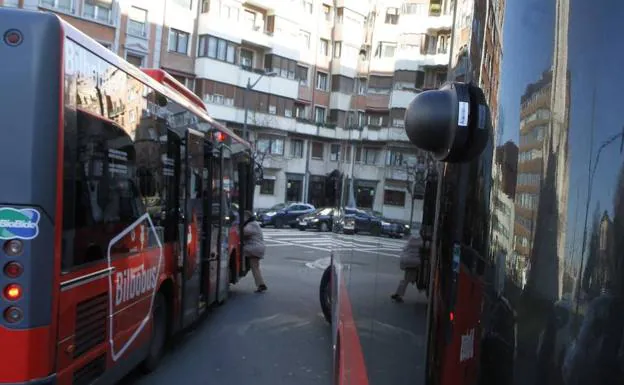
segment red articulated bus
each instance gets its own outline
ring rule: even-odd
[[[242,260],[237,217],[252,209],[253,162],[249,144],[209,116],[200,100],[162,70],[138,70],[51,13],[0,9],[0,57],[4,58],[0,81],[1,106],[0,149],[5,182],[0,192],[0,335],[0,384],[114,384],[139,363],[147,370],[155,369],[170,336],[196,322],[209,306],[226,301],[230,283],[235,283],[247,270]]]

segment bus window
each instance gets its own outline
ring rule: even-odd
[[[71,243],[72,247],[65,249],[64,268],[68,268],[86,263],[104,259],[110,239],[141,216],[144,211],[139,192],[134,181],[136,154],[132,141],[122,129],[109,121],[78,108],[74,119],[67,120],[67,126],[75,125],[75,129],[66,129],[65,140],[65,188],[64,204],[67,213],[73,211],[73,215],[66,216],[64,222],[65,244]]]

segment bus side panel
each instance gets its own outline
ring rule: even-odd
[[[65,41],[65,110],[63,194],[64,210],[62,276],[60,306],[59,354],[57,369],[61,383],[89,383],[97,377],[109,382],[126,369],[128,360],[137,363],[151,336],[151,313],[156,293],[167,273],[174,270],[171,246],[177,242],[178,219],[176,207],[177,196],[174,192],[177,185],[171,165],[176,164],[168,157],[169,143],[163,147],[159,141],[149,140],[150,136],[163,137],[150,130],[166,131],[162,121],[149,110],[156,96],[150,89],[94,54],[89,49],[95,42],[85,41],[83,47],[68,37]],[[175,296],[175,287],[169,287],[168,295]],[[169,305],[175,308],[173,297],[168,297]]]
[[[57,196],[56,189],[60,111],[59,96],[61,89],[60,79],[62,54],[61,45],[62,28],[56,16],[0,8],[0,56],[3,60],[0,76],[0,164],[4,165],[0,173],[0,221],[0,267],[11,261],[19,262],[23,267],[23,273],[14,279],[0,272],[0,291],[10,284],[20,284],[22,289],[21,296],[17,301],[10,302],[0,296],[0,340],[3,347],[0,351],[0,382],[20,382],[47,377],[53,372],[52,341],[55,337],[53,304],[57,295],[54,285],[58,264],[55,253],[54,228]],[[23,244],[22,251],[15,255],[7,255],[2,245],[9,240],[18,238]],[[22,311],[22,318],[12,323],[7,320],[5,311],[13,305]]]

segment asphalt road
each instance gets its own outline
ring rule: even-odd
[[[158,369],[149,375],[131,374],[120,384],[125,385],[153,385],[177,383],[187,385],[276,385],[280,384],[295,385],[331,384],[331,331],[321,314],[318,296],[319,283],[323,269],[329,262],[329,248],[335,249],[345,263],[345,274],[371,383],[389,385],[418,384],[413,379],[421,375],[425,310],[424,299],[411,285],[403,304],[393,304],[388,297],[396,287],[401,274],[398,268],[398,252],[405,241],[361,236],[347,236],[286,229],[282,230],[264,229],[268,253],[261,265],[269,290],[262,294],[255,294],[251,274],[239,284],[231,287],[231,296],[224,306],[214,309],[208,317],[192,331],[185,334],[163,361]]]

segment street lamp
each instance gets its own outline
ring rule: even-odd
[[[355,155],[356,147],[354,141],[351,144],[351,154],[349,176],[349,185],[344,187],[348,188],[347,207],[355,207],[356,205],[354,182],[354,175]],[[363,44],[360,49],[358,57],[359,61],[356,71],[360,68],[359,64],[366,61],[368,57],[369,45]],[[370,70],[370,61],[369,59],[366,71],[366,87],[368,87],[368,83]],[[351,96],[351,101],[350,105],[351,109],[349,116],[353,116],[355,119],[355,110],[352,105],[353,93]],[[359,120],[358,122],[358,129],[361,133],[363,128],[359,126]],[[351,128],[349,128],[349,138],[351,142]],[[354,93],[360,91],[354,89]],[[359,89],[359,80],[357,85]],[[360,134],[360,141],[362,139]]]
[[[248,114],[247,95],[248,91],[253,90],[253,89],[263,77],[274,77],[278,74],[274,71],[261,73],[259,77],[254,81],[256,82],[251,83],[251,77],[248,77],[247,85],[243,94],[244,117],[243,128],[243,139],[248,140],[247,126]]]

